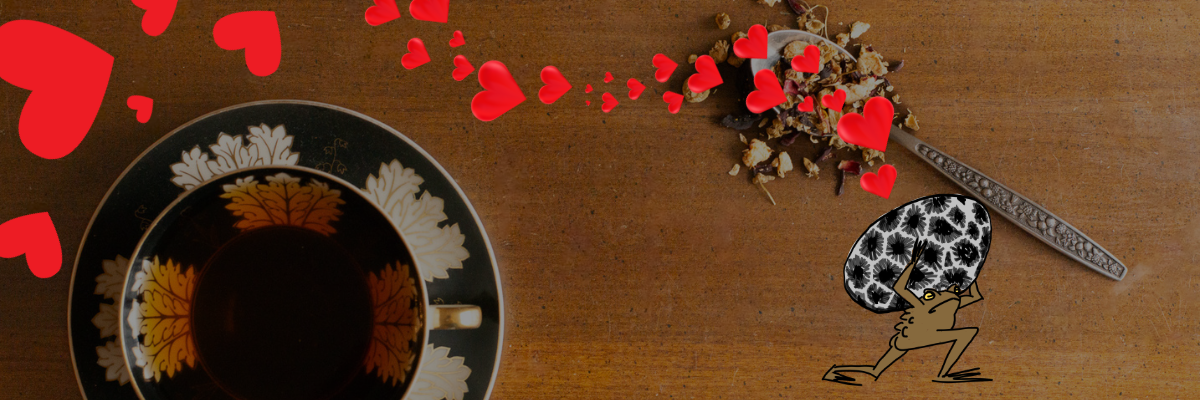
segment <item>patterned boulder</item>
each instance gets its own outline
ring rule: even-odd
[[[925,241],[927,246],[910,277],[906,288],[919,297],[925,289],[944,290],[955,283],[961,289],[966,289],[977,277],[987,256],[991,239],[991,219],[985,207],[977,200],[962,195],[945,194],[924,197],[905,204],[887,213],[872,223],[852,247],[844,265],[845,290],[858,305],[877,313],[886,313],[906,309],[911,306],[893,291],[893,286],[908,263],[914,246],[919,241]]]

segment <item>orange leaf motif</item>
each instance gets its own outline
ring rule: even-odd
[[[409,274],[410,266],[397,263],[398,268],[389,264],[377,277],[374,272],[369,275],[369,285],[372,297],[374,318],[373,338],[368,350],[366,365],[366,372],[376,371],[378,376],[385,381],[391,380],[393,384],[404,382],[408,372],[412,370],[415,359],[413,346],[417,345],[418,335],[423,325],[423,313],[414,303],[416,292],[416,282]]]
[[[251,176],[237,179],[235,184],[222,186],[226,193],[221,195],[222,198],[231,199],[231,203],[225,207],[243,219],[234,225],[243,231],[271,225],[291,225],[306,228],[328,236],[337,231],[329,224],[343,214],[337,207],[345,202],[340,197],[340,190],[329,189],[328,185],[314,180],[307,185],[300,185],[301,179],[292,177],[284,173],[280,173],[266,178],[267,184],[260,184]]]
[[[140,294],[141,302],[135,301],[127,322],[143,337],[135,350],[138,365],[143,368],[144,379],[149,380],[152,375],[155,381],[161,380],[161,373],[165,371],[168,377],[173,377],[176,372],[182,370],[184,362],[189,367],[195,367],[196,353],[190,330],[190,309],[196,281],[193,267],[181,272],[181,266],[169,259],[162,265],[156,256],[152,261],[144,259],[142,270],[136,273],[133,291]]]

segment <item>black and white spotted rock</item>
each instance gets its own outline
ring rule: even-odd
[[[943,290],[955,284],[964,290],[975,280],[987,256],[991,239],[991,219],[983,204],[969,197],[950,194],[923,197],[905,204],[885,214],[874,222],[853,245],[844,266],[844,279],[846,291],[855,302],[867,309],[877,313],[885,313],[907,309],[910,305],[894,293],[892,287],[909,261],[915,242],[925,241],[927,246],[905,287],[919,297],[925,289]]]

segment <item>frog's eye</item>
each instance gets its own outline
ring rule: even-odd
[[[927,300],[931,300],[934,298],[934,294],[933,292],[929,292],[927,291],[923,296],[924,299]]]

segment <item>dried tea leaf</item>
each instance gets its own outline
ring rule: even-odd
[[[824,151],[817,158],[816,162],[822,162],[831,159],[833,155],[833,147],[826,147]]]
[[[717,25],[719,29],[726,29],[730,26],[731,22],[731,18],[727,13],[721,12],[716,15],[715,20]]]
[[[726,127],[741,131],[753,127],[755,123],[762,119],[762,114],[730,114],[722,119],[722,125]]]
[[[801,133],[799,132],[794,132],[784,136],[777,142],[782,146],[786,147],[792,145]]]
[[[714,63],[719,63],[726,62],[727,58],[730,53],[730,43],[724,40],[718,40],[708,54],[713,58]]]
[[[905,65],[905,61],[901,60],[897,65],[890,67],[890,72],[895,73],[895,72],[899,72],[903,67]]]
[[[756,139],[752,139],[749,145],[749,148],[743,151],[743,164],[749,167],[753,167],[760,163],[769,159],[772,155],[772,151],[766,142]]]
[[[856,39],[870,28],[870,25],[867,23],[859,21],[853,23],[851,27],[850,37]]]

